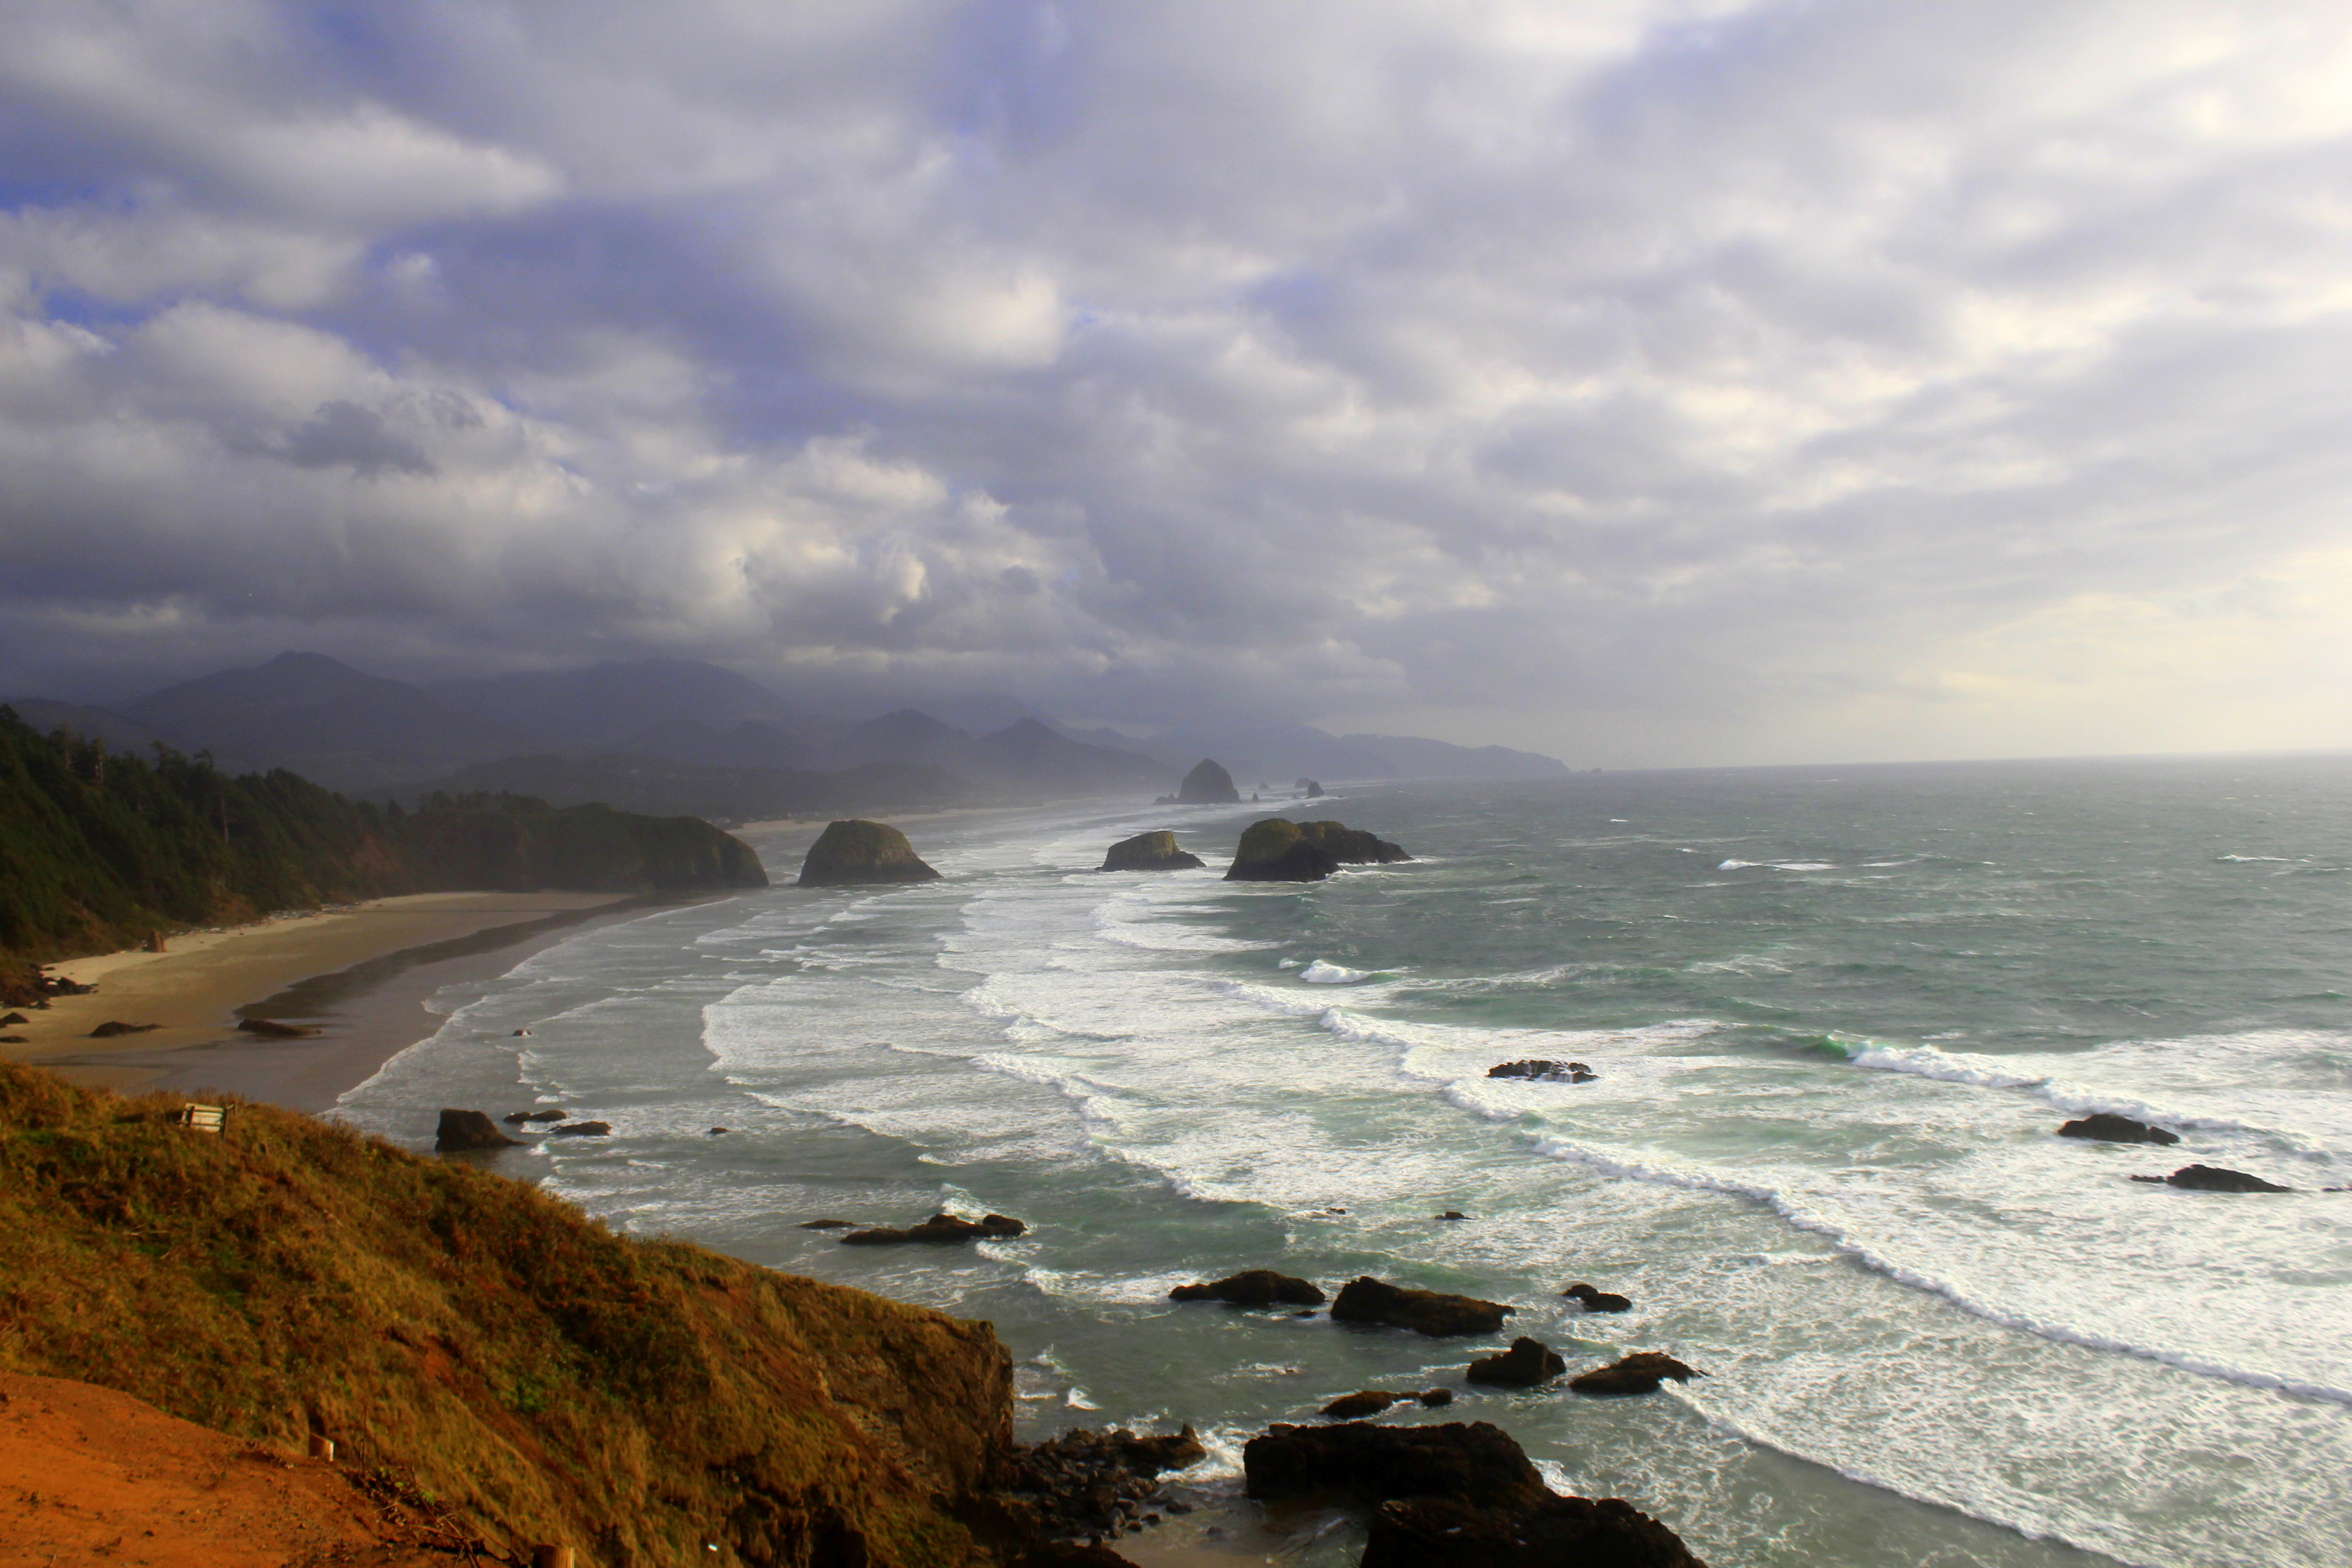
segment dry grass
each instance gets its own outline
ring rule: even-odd
[[[422,1490],[496,1544],[566,1540],[604,1564],[712,1562],[709,1542],[751,1563],[962,1563],[972,1547],[950,1512],[999,1463],[1010,1445],[1008,1359],[987,1327],[765,1270],[689,1246],[631,1241],[535,1189],[461,1163],[420,1159],[376,1140],[268,1106],[232,1101],[226,1137],[185,1131],[169,1123],[177,1102],[82,1091],[34,1069],[0,1062],[0,1368],[100,1383],[223,1432],[286,1444],[313,1430],[333,1436],[353,1465],[409,1472]]]

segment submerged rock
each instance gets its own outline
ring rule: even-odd
[[[1161,830],[1136,835],[1111,846],[1100,868],[1104,871],[1204,868],[1205,863],[1197,856],[1179,848],[1173,832]]]
[[[1626,1296],[1598,1290],[1588,1283],[1577,1282],[1565,1287],[1560,1295],[1577,1300],[1586,1313],[1618,1313],[1629,1310],[1632,1303]]]
[[[938,879],[940,875],[918,857],[903,832],[888,825],[858,819],[832,821],[807,852],[797,885],[804,887],[840,887],[919,882]]]
[[[1355,1420],[1382,1413],[1408,1396],[1381,1390],[1364,1390],[1332,1400],[1318,1413],[1328,1418]]]
[[[2086,1117],[2067,1121],[2057,1131],[2060,1137],[2118,1142],[2173,1145],[2179,1142],[2178,1135],[2168,1131],[2113,1113],[2095,1113]]]
[[[1332,1319],[1409,1329],[1430,1337],[1450,1337],[1498,1331],[1511,1307],[1477,1299],[1395,1286],[1370,1277],[1360,1277],[1343,1287],[1329,1310]]]
[[[903,1229],[881,1227],[853,1231],[840,1237],[842,1244],[861,1246],[916,1243],[937,1245],[961,1245],[976,1239],[1011,1237],[1026,1233],[1025,1222],[992,1212],[975,1223],[942,1211],[919,1225]]]
[[[1466,1379],[1473,1384],[1509,1387],[1532,1388],[1565,1373],[1566,1364],[1561,1357],[1536,1339],[1525,1336],[1516,1339],[1507,1352],[1473,1361],[1467,1369]]]
[[[563,1123],[553,1128],[552,1134],[558,1137],[598,1137],[609,1135],[612,1130],[610,1123],[601,1121],[583,1121],[575,1122]]]
[[[266,1038],[287,1039],[316,1037],[321,1032],[317,1028],[287,1024],[275,1020],[255,1017],[241,1019],[236,1027],[240,1031]]]
[[[510,1112],[503,1120],[511,1124],[537,1123],[561,1121],[570,1113],[561,1108],[551,1108],[537,1110]]]
[[[478,1110],[444,1108],[439,1114],[435,1147],[437,1152],[472,1152],[520,1146],[520,1142],[502,1132],[486,1113]]]
[[[1179,1286],[1171,1291],[1170,1300],[1180,1302],[1213,1300],[1250,1307],[1266,1307],[1277,1305],[1321,1305],[1327,1299],[1325,1292],[1309,1281],[1266,1269],[1251,1269],[1212,1282]]]
[[[1426,1407],[1441,1407],[1451,1405],[1454,1395],[1449,1388],[1433,1388],[1423,1392],[1417,1395],[1418,1403]]]
[[[1665,1378],[1686,1383],[1691,1377],[1706,1375],[1670,1356],[1655,1352],[1637,1352],[1576,1377],[1569,1385],[1576,1393],[1596,1395],[1631,1395],[1654,1393]]]
[[[1592,1081],[1599,1076],[1588,1066],[1580,1062],[1531,1058],[1498,1065],[1489,1069],[1486,1076],[1491,1079],[1515,1079],[1565,1081],[1580,1083]]]
[[[2189,1190],[2235,1193],[2284,1193],[2294,1191],[2292,1187],[2275,1184],[2248,1173],[2201,1164],[2192,1164],[2181,1168],[2164,1177],[2136,1175],[2133,1180],[2145,1183],[2160,1183]]]
[[[1254,823],[1244,831],[1225,878],[1230,880],[1320,880],[1342,865],[1394,863],[1412,859],[1398,845],[1381,839],[1369,832],[1329,821],[1297,823],[1276,816]]]
[[[1203,759],[1182,779],[1176,799],[1176,804],[1231,804],[1240,802],[1240,794],[1230,773],[1213,760]]]
[[[162,1026],[154,1024],[134,1024],[111,1020],[100,1024],[89,1032],[87,1037],[95,1038],[108,1038],[155,1031]]]

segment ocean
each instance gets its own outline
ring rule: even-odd
[[[1343,1516],[1256,1518],[1239,1496],[1240,1443],[1354,1389],[1453,1387],[1453,1405],[1388,1419],[1495,1421],[1565,1490],[1633,1500],[1717,1568],[1752,1565],[2352,1563],[2352,759],[2333,756],[1597,773],[1533,784],[1386,784],[1226,807],[1067,806],[908,823],[940,882],[883,889],[797,890],[797,858],[765,841],[772,889],[593,928],[437,999],[446,1023],[343,1098],[338,1115],[411,1147],[429,1147],[436,1108],[557,1106],[614,1124],[610,1139],[548,1141],[501,1161],[632,1233],[682,1236],[753,1261],[993,1321],[1016,1362],[1021,1432],[1193,1422],[1211,1447],[1165,1540],[1314,1565],[1353,1563],[1360,1531]],[[1499,1346],[1165,1300],[1171,1286],[1265,1266],[1336,1286],[1362,1274],[1515,1304],[1511,1324],[1586,1369],[1633,1349],[1666,1350],[1709,1375],[1641,1399],[1469,1389],[1465,1363]],[[1416,858],[1302,887],[1220,880],[1241,828],[1268,814],[1336,818],[1402,843]],[[963,1248],[842,1247],[808,1218],[905,1225],[942,1207],[1021,1216],[1026,1236]],[[1171,826],[1208,871],[1099,874],[1112,840]],[[2061,1121],[2100,1110],[2178,1130],[2168,1150],[2059,1139]],[[2293,1194],[2216,1194],[2130,1182],[2197,1162],[2258,1173]],[[1585,1084],[1490,1079],[1487,1068],[1521,1058],[1576,1058],[1599,1075]],[[1574,1279],[1632,1297],[1630,1313],[1587,1316],[1558,1292]]]

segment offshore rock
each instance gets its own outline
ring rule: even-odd
[[[1539,1476],[1514,1440],[1491,1424],[1389,1426],[1355,1423],[1330,1426],[1276,1425],[1244,1444],[1245,1494],[1260,1501],[1343,1495],[1370,1505],[1399,1497],[1439,1495],[1488,1503],[1525,1505],[1546,1494]]]
[[[1364,831],[1329,821],[1298,823],[1278,817],[1259,820],[1245,829],[1225,879],[1231,880],[1321,880],[1343,864],[1392,864],[1412,859],[1401,847]]]
[[[1409,1396],[1381,1390],[1363,1390],[1334,1399],[1318,1412],[1328,1418],[1351,1421],[1381,1414]]]
[[[2067,1121],[2057,1131],[2060,1137],[2119,1142],[2172,1145],[2180,1142],[2176,1133],[2122,1116],[2109,1113],[2095,1113],[2087,1117]]]
[[[519,1142],[505,1135],[484,1111],[457,1109],[444,1109],[440,1111],[435,1144],[436,1152],[472,1152],[520,1146]]]
[[[270,1039],[288,1039],[315,1037],[321,1032],[319,1028],[287,1024],[275,1020],[249,1016],[240,1021],[236,1026],[238,1031]]]
[[[937,1245],[960,1245],[978,1239],[1013,1237],[1025,1233],[1025,1222],[992,1212],[975,1223],[942,1211],[919,1225],[903,1229],[881,1227],[852,1231],[839,1238],[844,1245],[864,1246],[916,1243]]]
[[[2200,1164],[2190,1164],[2163,1177],[2138,1175],[2132,1180],[2147,1183],[2160,1183],[2189,1190],[2235,1193],[2283,1193],[2294,1191],[2290,1187],[2275,1184],[2248,1173]]]
[[[611,1123],[600,1121],[583,1121],[575,1122],[563,1123],[553,1128],[552,1132],[555,1137],[596,1137],[608,1136],[611,1131]]]
[[[1530,1058],[1498,1065],[1489,1069],[1486,1076],[1491,1079],[1521,1079],[1538,1080],[1561,1080],[1579,1083],[1592,1081],[1598,1077],[1589,1066],[1580,1062]]]
[[[1496,1386],[1533,1388],[1566,1373],[1565,1360],[1532,1337],[1517,1338],[1507,1352],[1473,1361],[1465,1374],[1470,1383]]]
[[[1250,1307],[1286,1305],[1317,1306],[1326,1301],[1325,1292],[1309,1281],[1266,1269],[1251,1269],[1212,1282],[1180,1286],[1171,1290],[1169,1299],[1175,1301],[1216,1300]]]
[[[118,1021],[103,1022],[89,1032],[88,1037],[94,1038],[109,1038],[155,1031],[162,1026],[152,1024],[135,1024]]]
[[[1577,1393],[1601,1396],[1634,1395],[1656,1392],[1665,1378],[1682,1382],[1706,1374],[1659,1352],[1635,1352],[1604,1367],[1595,1369],[1572,1379],[1569,1386]]]
[[[543,1110],[509,1113],[503,1120],[511,1124],[527,1124],[561,1121],[570,1113],[559,1108],[549,1108]]]
[[[1231,804],[1239,802],[1240,795],[1230,773],[1213,760],[1203,759],[1182,779],[1176,799],[1176,804]]]
[[[940,873],[918,858],[905,834],[894,826],[860,819],[832,821],[806,853],[797,885],[804,887],[841,887],[918,882],[938,879]]]
[[[1389,1500],[1375,1512],[1360,1568],[1705,1568],[1669,1528],[1620,1499],[1591,1500],[1548,1495],[1522,1506],[1495,1508],[1436,1496]]]
[[[1342,1288],[1329,1312],[1332,1319],[1409,1329],[1432,1338],[1496,1332],[1503,1326],[1503,1320],[1514,1308],[1477,1299],[1394,1286],[1370,1277],[1360,1277]]]
[[[1137,835],[1111,846],[1100,868],[1104,871],[1204,868],[1204,863],[1199,857],[1178,847],[1173,832],[1162,830]]]
[[[1586,1313],[1618,1313],[1629,1310],[1632,1304],[1629,1298],[1622,1295],[1599,1290],[1588,1283],[1577,1282],[1565,1287],[1559,1294],[1577,1300]]]

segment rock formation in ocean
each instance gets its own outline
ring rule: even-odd
[[[2132,1180],[2144,1183],[2159,1183],[2188,1190],[2231,1193],[2283,1193],[2294,1191],[2291,1187],[2275,1184],[2248,1173],[2201,1164],[2193,1164],[2179,1169],[2168,1176],[2135,1175]]]
[[[1176,799],[1176,804],[1193,805],[1232,804],[1240,802],[1240,794],[1230,773],[1213,759],[1203,759],[1188,773],[1181,783]]]
[[[1370,1535],[1360,1562],[1371,1568],[1558,1568],[1566,1563],[1611,1568],[1703,1568],[1669,1528],[1617,1499],[1595,1500],[1553,1494],[1514,1440],[1490,1424],[1390,1426],[1356,1423],[1328,1426],[1275,1426],[1244,1445],[1245,1489],[1249,1497],[1265,1501],[1343,1496],[1372,1510]]]
[[[1246,1270],[1213,1282],[1178,1286],[1170,1292],[1170,1300],[1179,1302],[1213,1300],[1250,1307],[1286,1305],[1318,1306],[1326,1300],[1326,1292],[1309,1281],[1266,1269]]]
[[[1336,1321],[1364,1322],[1407,1329],[1433,1338],[1496,1332],[1513,1308],[1478,1299],[1395,1286],[1369,1276],[1359,1278],[1342,1288],[1329,1312]]]
[[[1297,823],[1280,817],[1259,820],[1244,830],[1225,880],[1321,880],[1343,864],[1391,864],[1412,858],[1402,847],[1367,832],[1329,821]]]
[[[1570,1382],[1570,1388],[1578,1393],[1595,1395],[1633,1395],[1654,1393],[1665,1378],[1686,1383],[1691,1377],[1706,1375],[1670,1356],[1655,1352],[1636,1352],[1603,1367],[1586,1372]]]
[[[239,1031],[271,1039],[289,1039],[314,1037],[322,1032],[318,1028],[287,1024],[277,1020],[248,1016],[235,1026]]]
[[[2057,1131],[2060,1137],[2118,1142],[2173,1145],[2179,1142],[2178,1135],[2168,1131],[2116,1114],[2102,1112],[2067,1121]]]
[[[1318,1414],[1329,1419],[1356,1420],[1381,1414],[1402,1401],[1413,1396],[1380,1390],[1362,1390],[1334,1399],[1320,1408]]]
[[[1139,834],[1114,844],[1108,851],[1101,871],[1141,870],[1149,871],[1202,868],[1205,864],[1199,857],[1179,847],[1172,831],[1161,830]]]
[[[1565,1373],[1565,1360],[1540,1342],[1524,1335],[1515,1340],[1507,1351],[1472,1361],[1466,1371],[1466,1380],[1473,1384],[1506,1387],[1532,1388]]]
[[[444,1109],[440,1111],[435,1143],[436,1152],[474,1152],[520,1146],[519,1142],[503,1133],[486,1113],[478,1110],[459,1109]]]
[[[561,1124],[553,1128],[551,1135],[559,1137],[600,1137],[611,1135],[611,1124],[605,1121],[591,1120]]]
[[[1024,1221],[991,1212],[976,1222],[943,1212],[908,1228],[874,1228],[852,1231],[839,1238],[844,1245],[866,1246],[914,1243],[936,1245],[959,1245],[980,1239],[1013,1237],[1024,1234],[1027,1228]]]
[[[1587,1283],[1570,1283],[1559,1294],[1578,1300],[1586,1313],[1621,1313],[1631,1310],[1630,1299],[1622,1295],[1601,1291]]]
[[[833,820],[807,851],[797,885],[803,887],[840,887],[919,882],[938,879],[940,874],[918,858],[905,834],[894,826],[860,819]]]
[[[1580,1062],[1530,1058],[1498,1065],[1488,1069],[1486,1076],[1492,1079],[1517,1079],[1562,1081],[1580,1083],[1592,1081],[1598,1077],[1588,1065]]]

